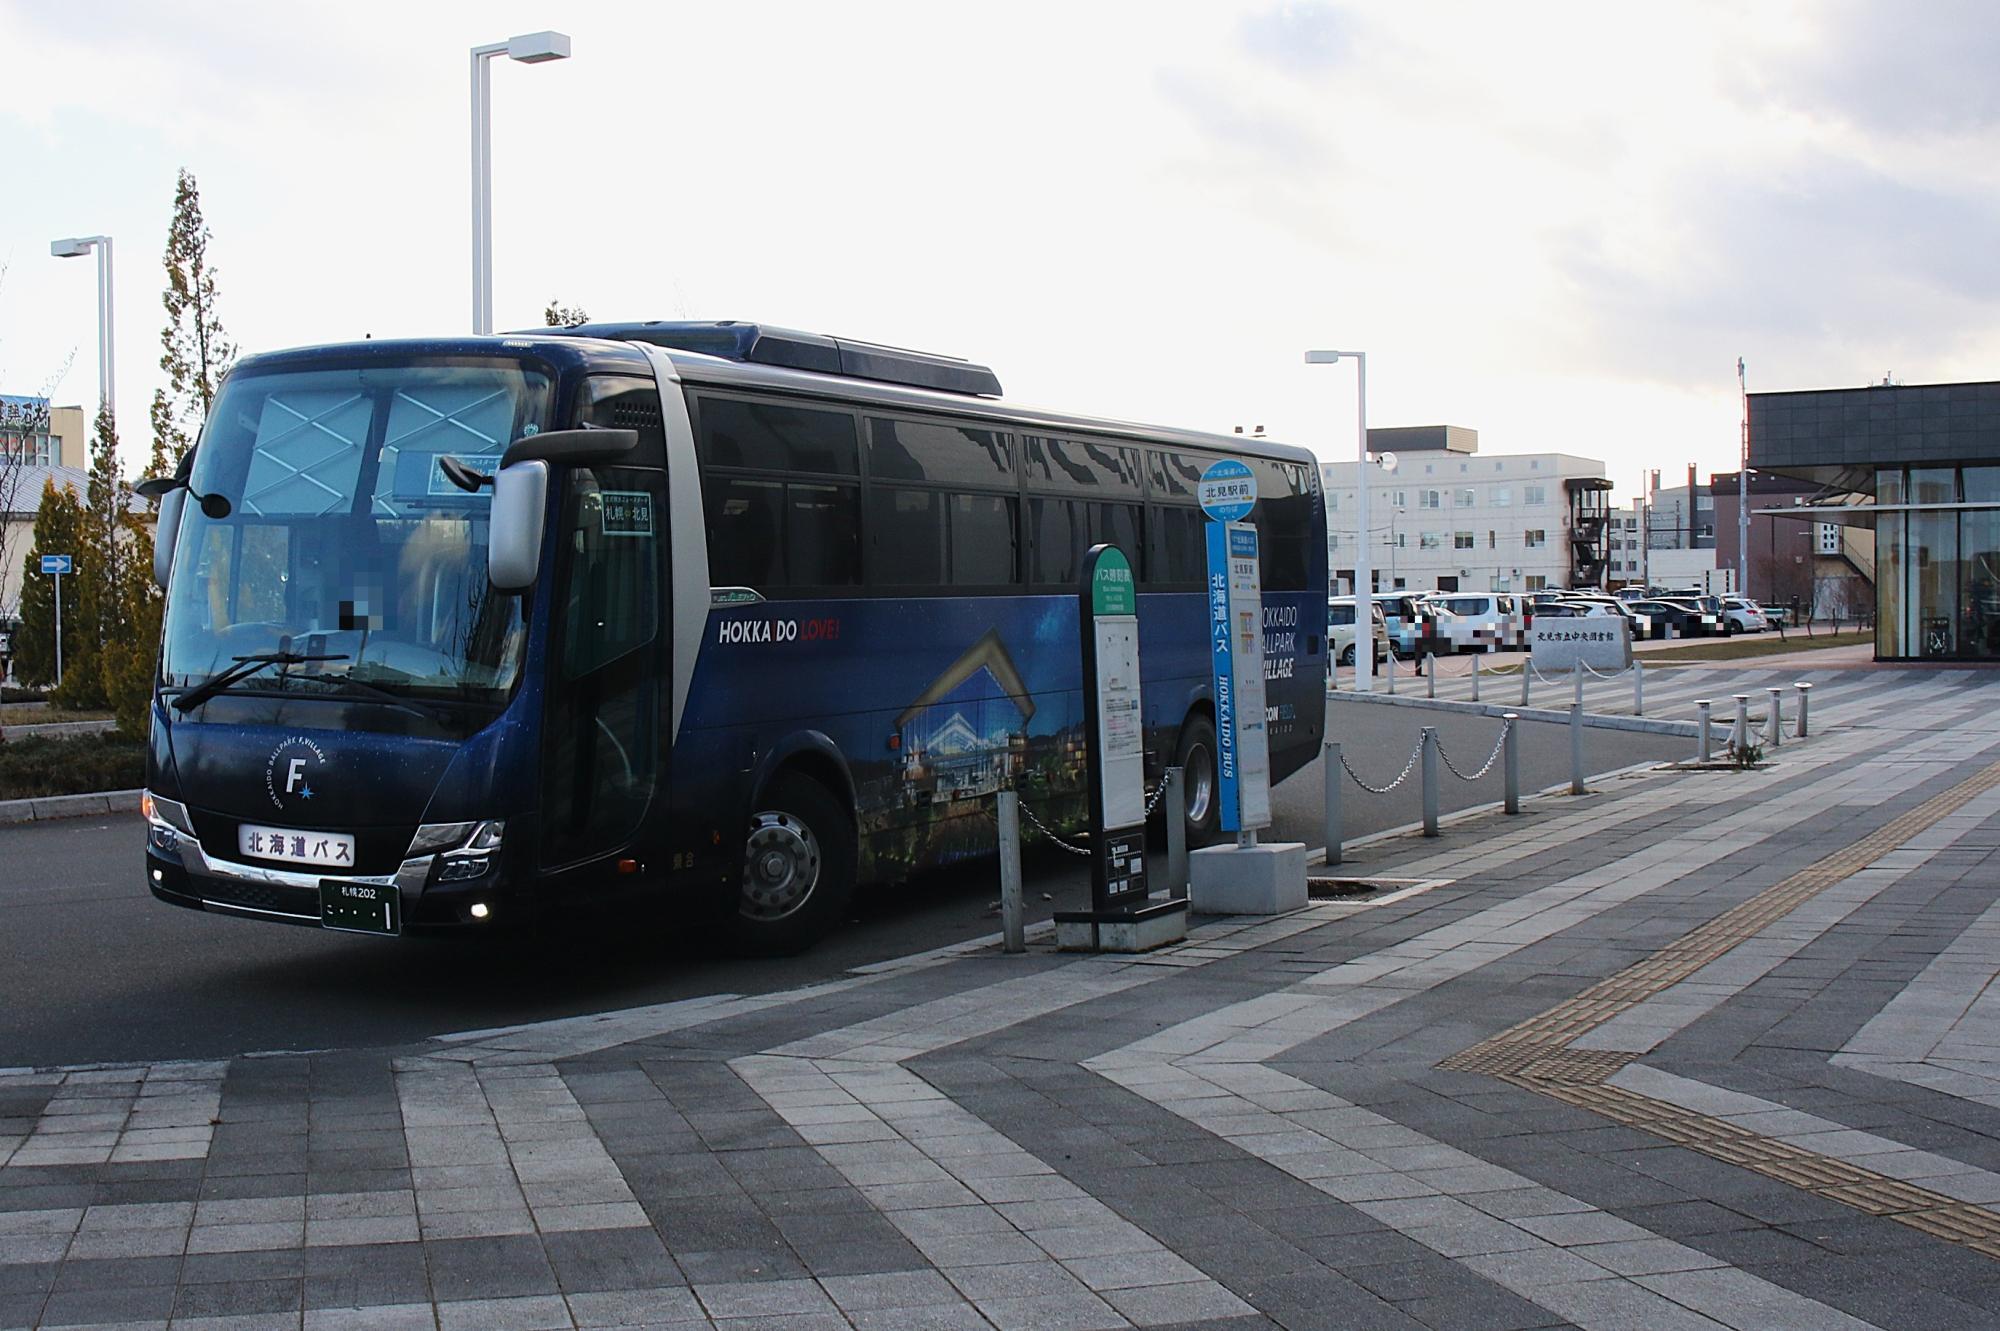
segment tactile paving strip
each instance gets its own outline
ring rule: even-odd
[[[1693,974],[1801,906],[2000,784],[1999,763],[1888,822],[1883,827],[1759,893],[1646,958],[1561,1003],[1443,1061],[1441,1068],[1494,1076],[1757,1173],[2000,1259],[2000,1215],[1951,1197],[1607,1082],[1637,1056],[1626,1052],[1568,1049],[1571,1042]]]

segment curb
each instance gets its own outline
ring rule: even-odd
[[[0,826],[14,825],[76,817],[138,811],[141,790],[135,789],[0,801]]]
[[[1380,705],[1414,707],[1498,718],[1510,712],[1525,720],[1567,724],[1570,712],[1561,710],[1371,693],[1343,691],[1328,693],[1329,700],[1355,701]],[[1698,732],[1698,722],[1671,720],[1584,712],[1583,725],[1589,727],[1695,739]]]

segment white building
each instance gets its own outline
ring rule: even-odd
[[[1602,462],[1560,453],[1477,455],[1477,432],[1460,426],[1370,429],[1370,449],[1379,462],[1370,468],[1371,561],[1377,590],[1522,591],[1604,583],[1607,481]],[[1356,462],[1321,464],[1328,514],[1329,570],[1335,593],[1352,592],[1357,543]],[[1387,453],[1396,458],[1393,472],[1379,464]]]

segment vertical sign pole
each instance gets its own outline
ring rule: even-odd
[[[1092,910],[1056,914],[1059,946],[1136,951],[1184,936],[1185,903],[1151,903],[1145,828],[1144,740],[1138,636],[1137,585],[1129,559],[1116,545],[1099,544],[1086,554],[1079,591],[1084,725],[1092,870]],[[1169,914],[1178,915],[1179,931],[1161,927]]]
[[[62,651],[62,637],[61,576],[59,572],[54,574],[55,648],[56,682],[58,689],[61,687],[63,670]]]

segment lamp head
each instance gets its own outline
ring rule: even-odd
[[[571,40],[569,35],[554,31],[542,31],[510,37],[505,47],[509,58],[522,63],[540,63],[568,58],[571,54]]]
[[[1343,357],[1344,353],[1330,350],[1307,350],[1305,354],[1305,364],[1333,364],[1339,362]]]
[[[51,242],[50,251],[53,257],[81,257],[87,255],[93,246],[91,238],[61,238]]]

